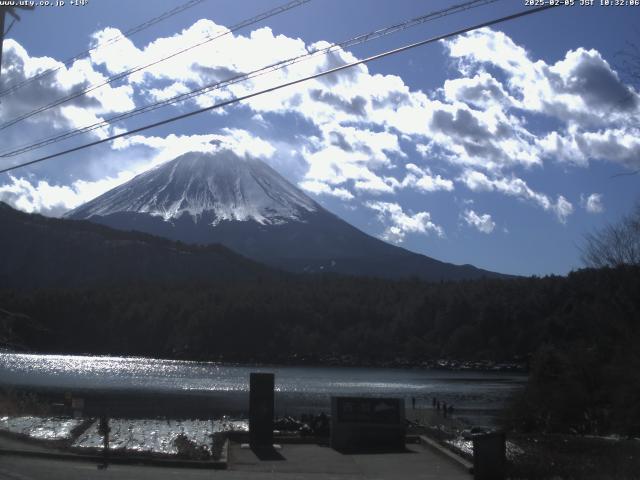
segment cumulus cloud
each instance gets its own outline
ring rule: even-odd
[[[78,180],[69,185],[61,185],[51,184],[45,180],[33,182],[26,178],[10,176],[10,182],[0,186],[0,199],[16,208],[29,213],[39,213],[49,216],[58,217],[67,211],[80,205],[129,180],[134,176],[134,172],[123,172],[116,177],[111,177],[92,182],[82,180]]]
[[[486,234],[492,233],[496,225],[492,218],[490,214],[477,214],[474,210],[468,209],[463,212],[462,217],[466,224],[475,228],[479,231]]]
[[[507,106],[515,102],[501,83],[486,72],[481,72],[472,77],[465,77],[454,79],[449,79],[445,81],[443,89],[445,97],[452,102],[459,102],[467,104],[480,109],[488,108],[498,104],[503,104]]]
[[[564,196],[559,195],[554,203],[547,195],[536,191],[529,187],[525,181],[517,177],[505,178],[490,178],[482,172],[466,170],[458,180],[471,190],[477,192],[488,192],[495,191],[527,201],[534,203],[545,210],[553,212],[561,223],[565,223],[569,215],[573,214],[573,206]]]
[[[412,163],[407,163],[405,166],[408,172],[407,174],[401,182],[390,182],[397,188],[414,188],[419,191],[424,192],[432,192],[440,190],[451,191],[454,189],[453,183],[454,182],[439,175],[433,175],[429,168],[423,169]]]
[[[29,83],[13,94],[4,96],[0,105],[0,117],[4,122],[56,102],[60,99],[82,91],[90,86],[103,83],[107,78],[97,71],[88,59],[80,59],[67,66],[49,57],[31,57],[19,43],[11,39],[6,39],[4,46],[2,78],[5,85],[15,85],[47,69],[57,69],[56,72]],[[135,107],[132,99],[133,88],[127,84],[116,87],[105,85],[105,86],[26,119],[23,124],[16,124],[11,130],[25,131],[24,126],[32,127],[37,126],[40,134],[64,128],[76,128],[102,120],[104,115],[111,112],[121,112]]]
[[[307,184],[311,182],[316,185],[322,183],[328,186],[340,186],[344,188],[349,182],[353,183],[356,190],[374,193],[393,193],[393,188],[371,170],[362,156],[355,152],[347,152],[340,148],[333,145],[313,152],[305,148],[303,152],[303,156],[308,164],[308,168],[303,181]]]
[[[131,147],[140,145],[148,147],[156,152],[152,166],[175,158],[187,152],[213,152],[223,149],[230,150],[240,157],[249,157],[266,159],[272,156],[276,150],[271,143],[246,131],[241,129],[223,128],[221,134],[187,135],[179,135],[171,134],[165,137],[136,135],[129,137],[123,137],[114,142],[114,149],[125,150]]]
[[[580,205],[589,213],[595,214],[604,212],[604,207],[602,199],[603,195],[598,193],[593,193],[587,196],[581,195],[581,200]]]
[[[553,64],[547,64],[544,60],[532,60],[527,51],[502,32],[483,28],[444,42],[450,56],[459,61],[462,69],[476,70],[488,65],[501,69],[507,76],[507,88],[519,97],[516,105],[523,110],[535,111],[558,117],[564,121],[582,122],[605,121],[612,115],[636,110],[640,100],[637,93],[624,85],[616,73],[598,51],[580,48],[566,52],[565,58]],[[495,79],[491,80],[487,73],[482,73],[476,81],[495,86]]]
[[[542,164],[534,141],[535,137],[524,128],[522,121],[497,105],[483,110],[476,110],[462,103],[457,103],[452,105],[436,102],[433,106],[429,125],[431,142],[439,147],[450,154],[444,157],[454,164],[470,165],[490,171],[496,171],[520,165],[528,167]]]
[[[617,128],[607,129],[591,132],[583,132],[575,131],[564,134],[556,132],[551,132],[537,142],[546,155],[559,160],[587,167],[590,159],[605,159],[619,163],[626,166],[630,169],[636,169],[640,167],[640,129],[633,127],[627,128]]]
[[[393,243],[402,243],[408,233],[416,233],[428,235],[430,233],[434,233],[440,237],[444,237],[444,232],[443,228],[432,221],[430,213],[425,211],[416,213],[412,215],[405,213],[400,205],[396,203],[386,202],[367,202],[365,206],[377,212],[380,221],[387,225],[385,230],[382,235],[383,239]]]
[[[443,90],[445,97],[451,101],[461,101],[478,108],[489,108],[493,105],[502,109],[513,108],[528,113],[542,114],[555,119],[563,126],[560,132],[554,131],[539,137],[533,134],[521,137],[539,156],[586,166],[592,160],[619,162],[631,168],[638,167],[637,123],[640,112],[640,95],[625,84],[598,51],[581,48],[567,52],[564,58],[553,64],[531,58],[528,52],[503,33],[489,29],[481,29],[444,42],[450,56],[457,60],[462,71],[478,73],[473,77],[447,81]],[[506,80],[502,83],[485,71],[487,67],[499,68]]]
[[[332,187],[323,182],[317,181],[302,181],[299,185],[300,187],[309,192],[319,195],[327,195],[336,197],[343,200],[351,200],[355,197],[351,192],[346,189],[342,188]]]

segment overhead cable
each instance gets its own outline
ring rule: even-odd
[[[185,3],[130,29],[121,34],[107,40],[79,53],[63,62],[61,66],[50,68],[10,86],[4,90],[0,91],[0,97],[10,94],[31,83],[56,72],[64,66],[68,66],[77,60],[89,56],[91,52],[105,46],[113,44],[131,36],[196,5],[206,0],[190,0]]]
[[[294,64],[349,47],[360,44],[434,20],[499,1],[500,0],[473,0],[461,4],[457,4],[442,10],[428,13],[393,25],[355,36],[347,40],[316,50],[273,63],[246,73],[238,74],[224,80],[211,83],[184,93],[159,101],[129,110],[87,126],[74,129],[27,144],[3,152],[0,156],[5,158],[18,155],[56,143],[78,135],[90,132],[135,116],[150,112],[165,106],[185,101],[195,97],[286,68]]]
[[[258,96],[321,77],[374,61],[418,47],[470,32],[477,29],[491,26],[518,18],[544,11],[555,7],[551,5],[545,5],[540,7],[533,8],[461,29],[453,32],[413,43],[340,66],[321,72],[307,76],[272,87],[228,100],[206,107],[127,131],[85,144],[0,170],[0,174],[52,159],[120,138],[164,125],[222,107],[233,104]]]
[[[127,77],[133,74],[170,59],[243,28],[302,5],[311,0],[293,0],[286,4],[269,10],[249,19],[243,21],[219,33],[205,36],[205,40],[172,53],[157,60],[146,64],[137,66],[110,77],[103,82],[91,85],[80,91],[58,99],[52,102],[0,124],[0,131],[10,127],[24,120],[74,99],[78,98],[107,85]]]

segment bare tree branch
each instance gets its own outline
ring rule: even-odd
[[[585,243],[582,249],[582,261],[588,267],[598,268],[607,267],[614,267],[624,265],[640,265],[640,202],[635,205],[631,213],[623,218],[617,224],[610,224],[600,231],[585,235]]]

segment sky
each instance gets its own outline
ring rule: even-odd
[[[0,175],[0,199],[22,210],[56,217],[157,165],[192,150],[206,150],[221,139],[239,154],[259,157],[333,213],[371,235],[440,260],[519,275],[565,274],[582,266],[580,250],[585,235],[623,217],[639,199],[640,165],[640,81],[626,74],[623,64],[630,43],[640,44],[640,7],[583,6],[577,4],[550,10],[433,43],[382,59],[34,165]],[[44,6],[22,13],[4,41],[0,92],[51,67],[58,70],[0,98],[0,154],[156,102],[366,33],[457,4],[464,0],[313,0],[189,50],[9,126],[5,123],[136,67],[146,65],[208,39],[285,2],[261,0],[204,0],[127,38],[111,41],[123,32],[182,5],[187,0],[88,0],[84,5]],[[27,153],[0,158],[1,169],[386,51],[527,9],[521,1],[501,0],[441,18],[359,45],[316,56],[283,69],[154,110]],[[101,46],[66,66],[63,62],[96,45]]]

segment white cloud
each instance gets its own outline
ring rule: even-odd
[[[630,169],[640,168],[640,129],[632,127],[607,129],[591,132],[579,132],[574,130],[563,135],[556,132],[551,132],[539,140],[539,145],[546,155],[558,160],[583,166],[588,166],[589,160],[594,159],[615,162],[626,166]]]
[[[136,135],[119,139],[114,142],[114,149],[125,150],[133,146],[142,145],[155,150],[155,156],[153,162],[147,165],[147,168],[175,158],[185,153],[194,151],[199,152],[212,152],[223,149],[229,149],[241,157],[250,157],[266,159],[272,156],[276,151],[271,143],[251,134],[245,130],[225,128],[221,130],[224,134],[186,135],[177,135],[171,134],[166,137]]]
[[[500,68],[507,76],[507,87],[521,98],[516,104],[521,109],[543,113],[557,117],[564,121],[583,123],[596,121],[601,122],[613,121],[612,116],[618,121],[624,113],[638,109],[638,95],[623,84],[616,73],[597,51],[580,48],[566,52],[565,58],[551,65],[542,60],[533,61],[527,51],[502,32],[483,28],[444,42],[450,56],[460,61],[463,66],[471,70],[478,69],[485,65],[491,65]],[[491,85],[498,96],[499,86],[484,71],[476,77],[476,84]],[[450,94],[459,94],[460,90],[453,85],[449,89]]]
[[[481,110],[475,110],[464,104],[447,104],[436,102],[431,105],[430,133],[430,140],[451,154],[447,157],[451,163],[471,165],[490,171],[495,171],[519,165],[529,167],[542,164],[534,141],[535,137],[525,129],[521,120],[505,111],[497,105]]]
[[[19,43],[11,39],[6,39],[4,46],[4,53],[2,78],[5,85],[15,85],[47,69],[55,69],[55,73],[44,76],[40,80],[28,83],[14,94],[5,96],[0,104],[0,118],[7,120],[20,116],[50,104],[93,85],[104,83],[107,78],[97,71],[88,59],[80,59],[67,66],[62,63],[47,57],[31,57]],[[11,129],[37,125],[40,135],[53,128],[80,127],[103,119],[102,115],[111,112],[120,112],[134,108],[135,104],[132,99],[133,89],[130,85],[113,86],[107,85],[28,118],[21,124]]]
[[[433,175],[429,169],[422,169],[413,163],[409,163],[405,166],[409,173],[405,177],[399,185],[401,188],[413,187],[422,192],[432,192],[440,190],[451,191],[454,189],[453,182],[438,175]]]
[[[514,107],[527,113],[541,114],[559,120],[562,129],[538,136],[521,130],[510,135],[512,141],[520,136],[521,143],[511,145],[529,153],[531,161],[536,155],[584,166],[591,160],[619,162],[631,168],[637,168],[640,163],[637,125],[640,112],[640,95],[621,81],[618,75],[598,51],[581,48],[567,52],[562,59],[551,65],[542,60],[533,60],[525,49],[517,45],[504,33],[488,29],[481,29],[445,42],[449,55],[458,60],[462,70],[480,72],[474,77],[447,81],[443,90],[445,97],[451,101],[462,101],[479,108],[486,108],[497,105],[502,109]],[[506,77],[504,85],[483,70],[486,66],[498,67]],[[522,141],[527,147],[523,149]]]
[[[445,97],[452,103],[461,102],[481,109],[485,109],[494,106],[498,104],[507,106],[515,102],[501,83],[486,72],[481,72],[473,77],[463,77],[455,79],[450,79],[445,81],[443,89]]]
[[[359,185],[360,190],[389,192],[390,188],[376,169],[390,162],[389,153],[403,154],[393,130],[414,143],[417,136],[429,138],[431,147],[440,147],[439,157],[458,165],[467,165],[494,173],[517,165],[534,166],[542,164],[541,155],[554,156],[554,138],[539,138],[527,129],[524,120],[508,112],[513,108],[550,115],[570,124],[588,125],[626,118],[633,109],[637,114],[638,96],[623,85],[607,63],[597,51],[580,49],[568,52],[563,59],[553,64],[531,58],[529,53],[503,33],[489,29],[481,29],[445,42],[449,57],[459,60],[462,73],[476,72],[474,76],[446,80],[442,90],[445,103],[434,99],[419,91],[411,91],[399,76],[372,74],[363,66],[255,98],[243,103],[257,114],[277,112],[302,116],[323,131],[323,144],[307,151],[314,153],[340,141],[363,154],[362,146],[369,147],[371,164],[362,168],[344,168],[339,174]],[[302,40],[275,34],[265,26],[246,35],[230,34],[146,70],[144,75],[134,76],[129,80],[155,99],[164,99],[195,86],[221,80],[274,62],[328,46],[326,41],[307,46]],[[157,59],[226,29],[210,20],[200,20],[173,37],[160,38],[139,49],[127,40],[92,52],[92,60],[114,72]],[[247,93],[355,60],[353,53],[337,50],[326,57],[320,56],[192,100],[199,106],[210,105],[213,100]],[[638,137],[624,126],[628,141],[619,143],[615,159],[628,162],[637,157],[632,139]],[[504,83],[484,70],[485,66],[499,67],[507,77]],[[94,36],[98,40],[118,35],[118,30],[106,29]],[[605,110],[621,105],[624,111],[614,115]],[[617,93],[630,96],[626,102],[614,101]],[[169,86],[153,87],[156,80],[171,81]],[[327,181],[312,174],[308,181]],[[603,139],[591,138],[593,144],[603,144]],[[585,162],[583,150],[576,161]],[[604,145],[592,151],[611,150]],[[596,130],[585,133],[596,135]]]
[[[602,199],[604,195],[597,193],[593,193],[585,197],[581,194],[581,206],[589,213],[595,214],[604,212],[604,207]]]
[[[347,152],[357,152],[362,157],[360,161],[378,167],[392,164],[389,155],[394,154],[402,157],[406,156],[400,148],[397,135],[385,131],[375,132],[364,127],[358,128],[351,126],[344,126],[334,123],[329,124],[319,125],[323,135],[324,143],[336,146]]]
[[[405,213],[400,205],[396,203],[386,202],[368,202],[364,205],[377,212],[380,220],[384,223],[388,224],[382,236],[383,239],[395,243],[402,243],[407,233],[419,233],[427,235],[432,232],[436,234],[440,237],[444,237],[444,231],[442,227],[433,223],[429,212],[419,212],[412,215]]]
[[[333,186],[343,186],[348,182],[352,182],[356,190],[374,193],[393,193],[393,186],[388,183],[381,177],[374,173],[368,164],[368,158],[355,151],[348,152],[336,146],[332,145],[313,152],[303,148],[302,154],[309,166],[303,180],[305,182],[318,182]]]
[[[468,209],[463,212],[462,217],[467,224],[468,225],[474,227],[479,231],[486,234],[492,233],[496,225],[492,218],[490,214],[477,214],[474,210]]]
[[[536,204],[545,210],[553,212],[561,223],[565,223],[568,216],[573,213],[573,206],[564,196],[560,195],[554,203],[547,195],[537,192],[529,187],[525,181],[519,178],[515,177],[508,178],[504,177],[491,179],[481,172],[470,170],[466,170],[458,180],[467,186],[470,190],[478,192],[487,191],[495,191],[524,200],[532,202]]]
[[[561,223],[566,223],[568,216],[572,214],[574,210],[573,206],[563,195],[559,195],[556,202],[552,207],[552,209]]]
[[[343,188],[336,188],[332,187],[325,183],[318,181],[303,181],[298,185],[303,189],[312,193],[320,195],[321,194],[332,196],[334,196],[343,200],[351,200],[355,197],[351,192]]]
[[[0,185],[0,200],[28,213],[40,213],[45,215],[57,217],[69,210],[76,207],[129,180],[134,176],[133,172],[122,172],[116,177],[109,177],[93,182],[78,180],[69,185],[54,185],[45,180],[34,182],[22,177],[16,177],[10,176],[11,183]]]

